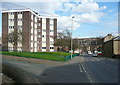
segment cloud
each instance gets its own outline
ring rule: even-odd
[[[67,29],[71,30],[72,26],[72,17],[63,16],[59,16],[58,19],[58,30],[62,30]],[[78,22],[73,21],[73,29],[76,29],[80,27],[80,23]]]
[[[66,28],[66,29],[70,29],[71,27],[71,22],[72,24],[71,20],[72,16],[75,16],[75,21],[73,25],[74,29],[80,28],[81,27],[81,23],[97,23],[101,20],[99,19],[105,14],[99,11],[102,10],[103,10],[107,8],[106,6],[99,7],[99,5],[91,0],[80,0],[77,2],[72,3],[68,2],[60,2],[62,1],[54,2],[41,2],[37,3],[33,1],[35,0],[31,0],[34,2],[24,2],[24,4],[19,2],[13,3],[15,4],[23,6],[28,8],[32,8],[31,9],[36,11],[39,12],[40,15],[48,15],[57,16],[58,18],[58,30],[62,30]],[[8,8],[13,7],[14,10],[15,8],[16,10],[17,6],[12,5],[14,6],[7,6],[10,7]],[[58,11],[63,11],[59,13],[57,13],[55,12]],[[80,5],[79,1],[83,1],[82,2]],[[70,15],[65,15],[68,14]]]
[[[79,13],[86,12],[90,12],[99,11],[99,5],[96,3],[84,3],[80,4],[77,6],[73,8],[73,12],[78,12]]]
[[[81,23],[94,23],[92,22],[97,23],[98,23],[100,18],[105,14],[103,13],[98,12],[95,12],[91,13],[84,13],[80,15],[78,15],[74,14],[76,15],[72,15],[76,17],[75,20]]]

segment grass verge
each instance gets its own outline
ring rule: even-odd
[[[4,55],[9,55],[22,57],[33,58],[41,59],[50,60],[56,61],[65,62],[66,60],[64,56],[66,56],[70,55],[70,53],[62,52],[12,52],[2,51],[1,53]]]

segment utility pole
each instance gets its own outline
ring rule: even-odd
[[[75,17],[73,15],[72,19],[72,23],[71,30],[71,60],[72,58],[73,49],[72,51],[73,40],[72,38],[73,26],[73,20]]]
[[[80,53],[80,46],[79,35],[78,37],[78,45],[79,55]]]

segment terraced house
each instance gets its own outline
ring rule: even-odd
[[[2,48],[3,50],[14,51],[12,50],[19,51],[36,52],[51,52],[56,51],[56,47],[54,46],[55,40],[56,35],[57,37],[57,19],[56,17],[48,16],[50,17],[45,16],[41,16],[37,13],[29,9],[24,9],[26,10],[3,10],[2,13]]]

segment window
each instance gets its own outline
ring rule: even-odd
[[[14,15],[14,13],[12,12],[9,14]]]
[[[19,18],[18,21],[22,21],[23,20]]]
[[[38,32],[41,32],[40,28],[39,30],[38,28]]]
[[[46,49],[46,47],[42,47],[42,49]]]
[[[14,26],[9,26],[8,28],[10,29],[14,29]]]
[[[50,47],[50,49],[54,49],[54,47]]]
[[[22,26],[18,26],[18,28],[22,28]]]
[[[55,32],[52,30],[50,30],[50,32]]]
[[[13,19],[9,19],[9,21],[13,22],[15,20]]]
[[[45,37],[43,34],[42,37]]]
[[[52,41],[50,41],[50,44],[54,44],[54,42]]]
[[[50,24],[50,26],[53,26],[53,24]]]
[[[42,41],[42,43],[46,43],[46,41]]]
[[[18,14],[22,14],[22,12],[18,12]]]
[[[43,30],[43,32],[46,32],[46,30]]]

